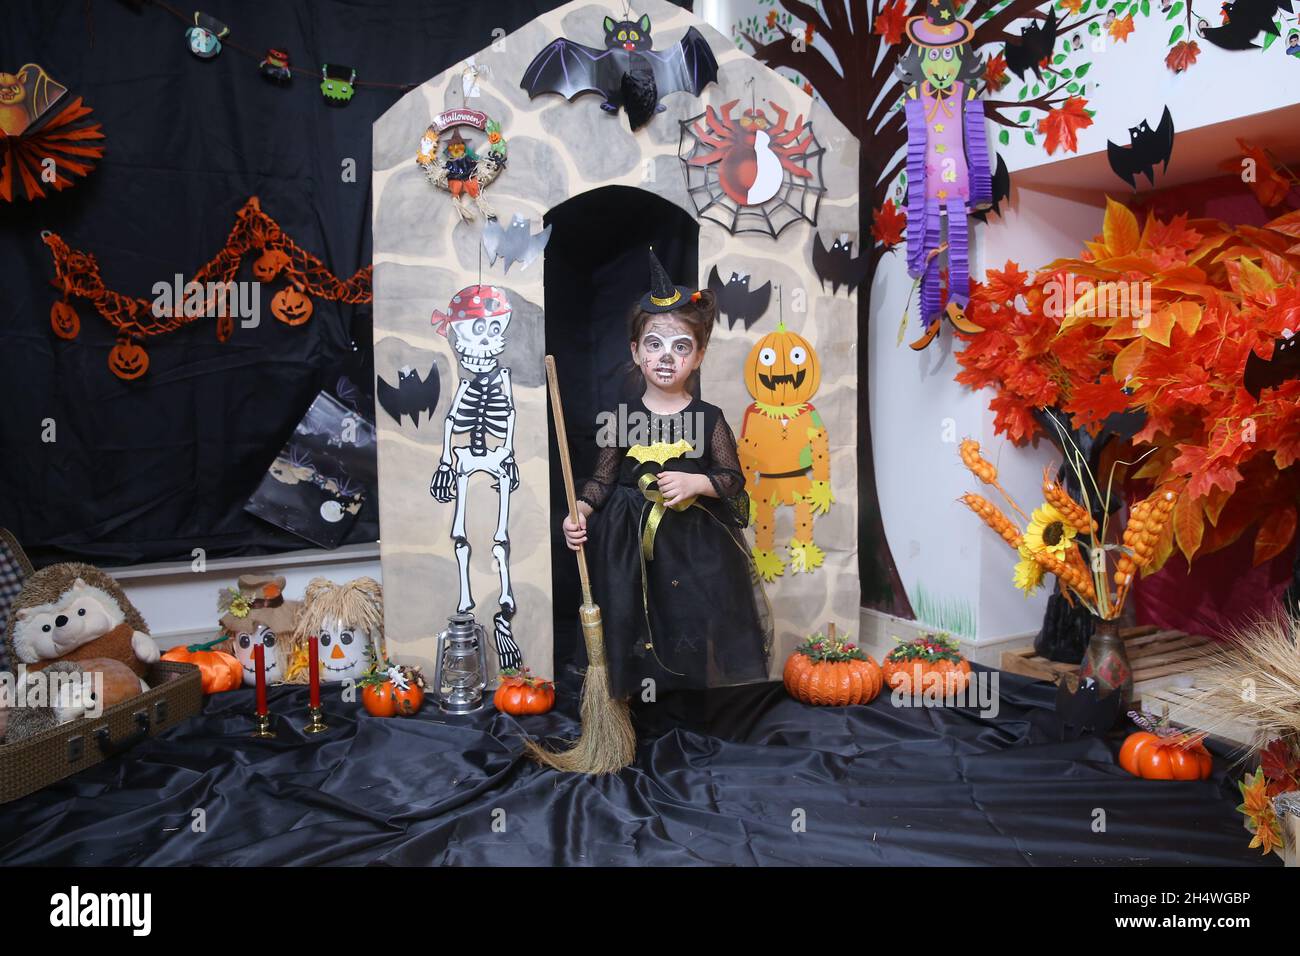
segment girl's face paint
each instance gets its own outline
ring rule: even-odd
[[[677,318],[664,317],[651,320],[644,329],[639,340],[631,345],[633,359],[640,369],[648,384],[667,392],[679,392],[684,390],[688,378],[699,366],[703,356],[689,328]]]

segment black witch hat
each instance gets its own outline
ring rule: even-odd
[[[681,307],[689,300],[693,293],[688,287],[675,285],[651,248],[649,254],[651,289],[640,301],[641,310],[652,313],[665,313]]]

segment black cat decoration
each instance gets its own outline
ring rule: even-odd
[[[605,98],[600,107],[612,116],[623,108],[634,131],[645,125],[663,106],[660,101],[665,95],[683,90],[697,96],[706,85],[717,80],[718,64],[710,47],[698,30],[690,27],[680,42],[663,50],[654,50],[649,16],[619,22],[608,16],[604,18],[605,49],[597,49],[560,37],[541,50],[525,70],[520,86],[532,97],[545,93],[558,93],[571,100],[584,93],[598,93]]]

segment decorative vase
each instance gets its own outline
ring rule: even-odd
[[[1084,656],[1097,619],[1092,613],[1077,603],[1073,604],[1066,600],[1057,584],[1049,597],[1041,628],[1034,642],[1034,653],[1049,660],[1069,664],[1079,664]]]
[[[1083,659],[1079,674],[1081,680],[1090,677],[1096,682],[1100,696],[1117,691],[1122,693],[1126,708],[1133,698],[1133,672],[1123,642],[1120,637],[1118,624],[1113,620],[1098,619]]]

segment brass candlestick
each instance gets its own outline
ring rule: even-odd
[[[271,721],[270,714],[255,714],[256,727],[255,731],[250,735],[254,738],[274,738],[277,736],[270,726]]]
[[[327,724],[323,720],[323,711],[321,707],[317,706],[315,707],[309,707],[309,723],[303,728],[303,732],[307,734],[313,734],[320,733],[329,729]]]

